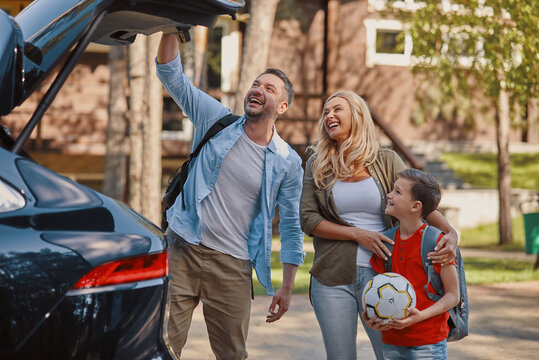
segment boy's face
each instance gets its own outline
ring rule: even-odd
[[[421,210],[419,201],[414,200],[411,190],[413,183],[411,180],[404,178],[398,178],[395,183],[393,191],[390,192],[387,197],[388,198],[385,212],[399,219],[407,217],[417,210],[419,204],[419,211]]]

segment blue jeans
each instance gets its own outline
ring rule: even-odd
[[[383,350],[384,358],[388,360],[400,360],[398,359],[407,360],[447,360],[447,340],[444,340],[438,343],[420,346],[411,346],[409,347],[383,344]]]
[[[363,311],[361,298],[363,287],[376,273],[372,268],[362,267],[357,267],[357,275],[355,284],[332,286],[325,286],[312,277],[311,292],[311,297],[316,317],[320,326],[328,360],[357,360],[357,354],[356,342],[358,318],[359,317],[369,338],[377,359],[383,360],[381,333],[366,326],[360,316]]]

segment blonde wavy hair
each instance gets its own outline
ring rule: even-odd
[[[331,95],[326,101],[323,108],[325,109],[329,101],[337,97],[341,98],[347,101],[351,109],[352,116],[350,137],[343,142],[339,148],[337,141],[330,138],[324,126],[324,114],[322,113],[318,123],[318,140],[313,149],[317,156],[312,166],[312,173],[316,187],[320,189],[326,189],[332,187],[337,180],[345,180],[351,177],[358,168],[366,166],[372,163],[376,160],[377,153],[380,146],[371,115],[366,102],[358,95],[351,91],[340,91]]]

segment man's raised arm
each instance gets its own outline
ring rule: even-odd
[[[157,62],[160,64],[165,64],[175,59],[178,53],[178,44],[177,35],[172,33],[167,34],[163,34],[159,45],[157,57]]]

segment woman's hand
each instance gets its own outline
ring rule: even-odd
[[[458,241],[458,237],[457,232],[453,230],[442,237],[436,246],[435,251],[427,254],[428,259],[432,260],[433,263],[438,263],[442,265],[447,265],[451,263],[456,256],[456,252]]]
[[[454,228],[448,223],[439,210],[435,210],[425,218],[429,225],[432,225],[443,231],[445,235],[440,240],[434,249],[435,251],[428,254],[428,258],[432,260],[433,263],[438,263],[442,265],[449,265],[456,256],[456,250],[458,242],[458,235]]]
[[[312,230],[312,235],[327,239],[338,240],[354,241],[373,253],[386,260],[391,253],[384,243],[395,244],[392,240],[381,234],[373,231],[365,230],[356,227],[341,225],[327,220],[323,220]]]
[[[371,231],[358,228],[354,228],[355,236],[355,241],[359,244],[364,248],[372,252],[382,259],[387,260],[391,255],[391,251],[386,247],[384,243],[395,244],[392,240],[378,232]]]

